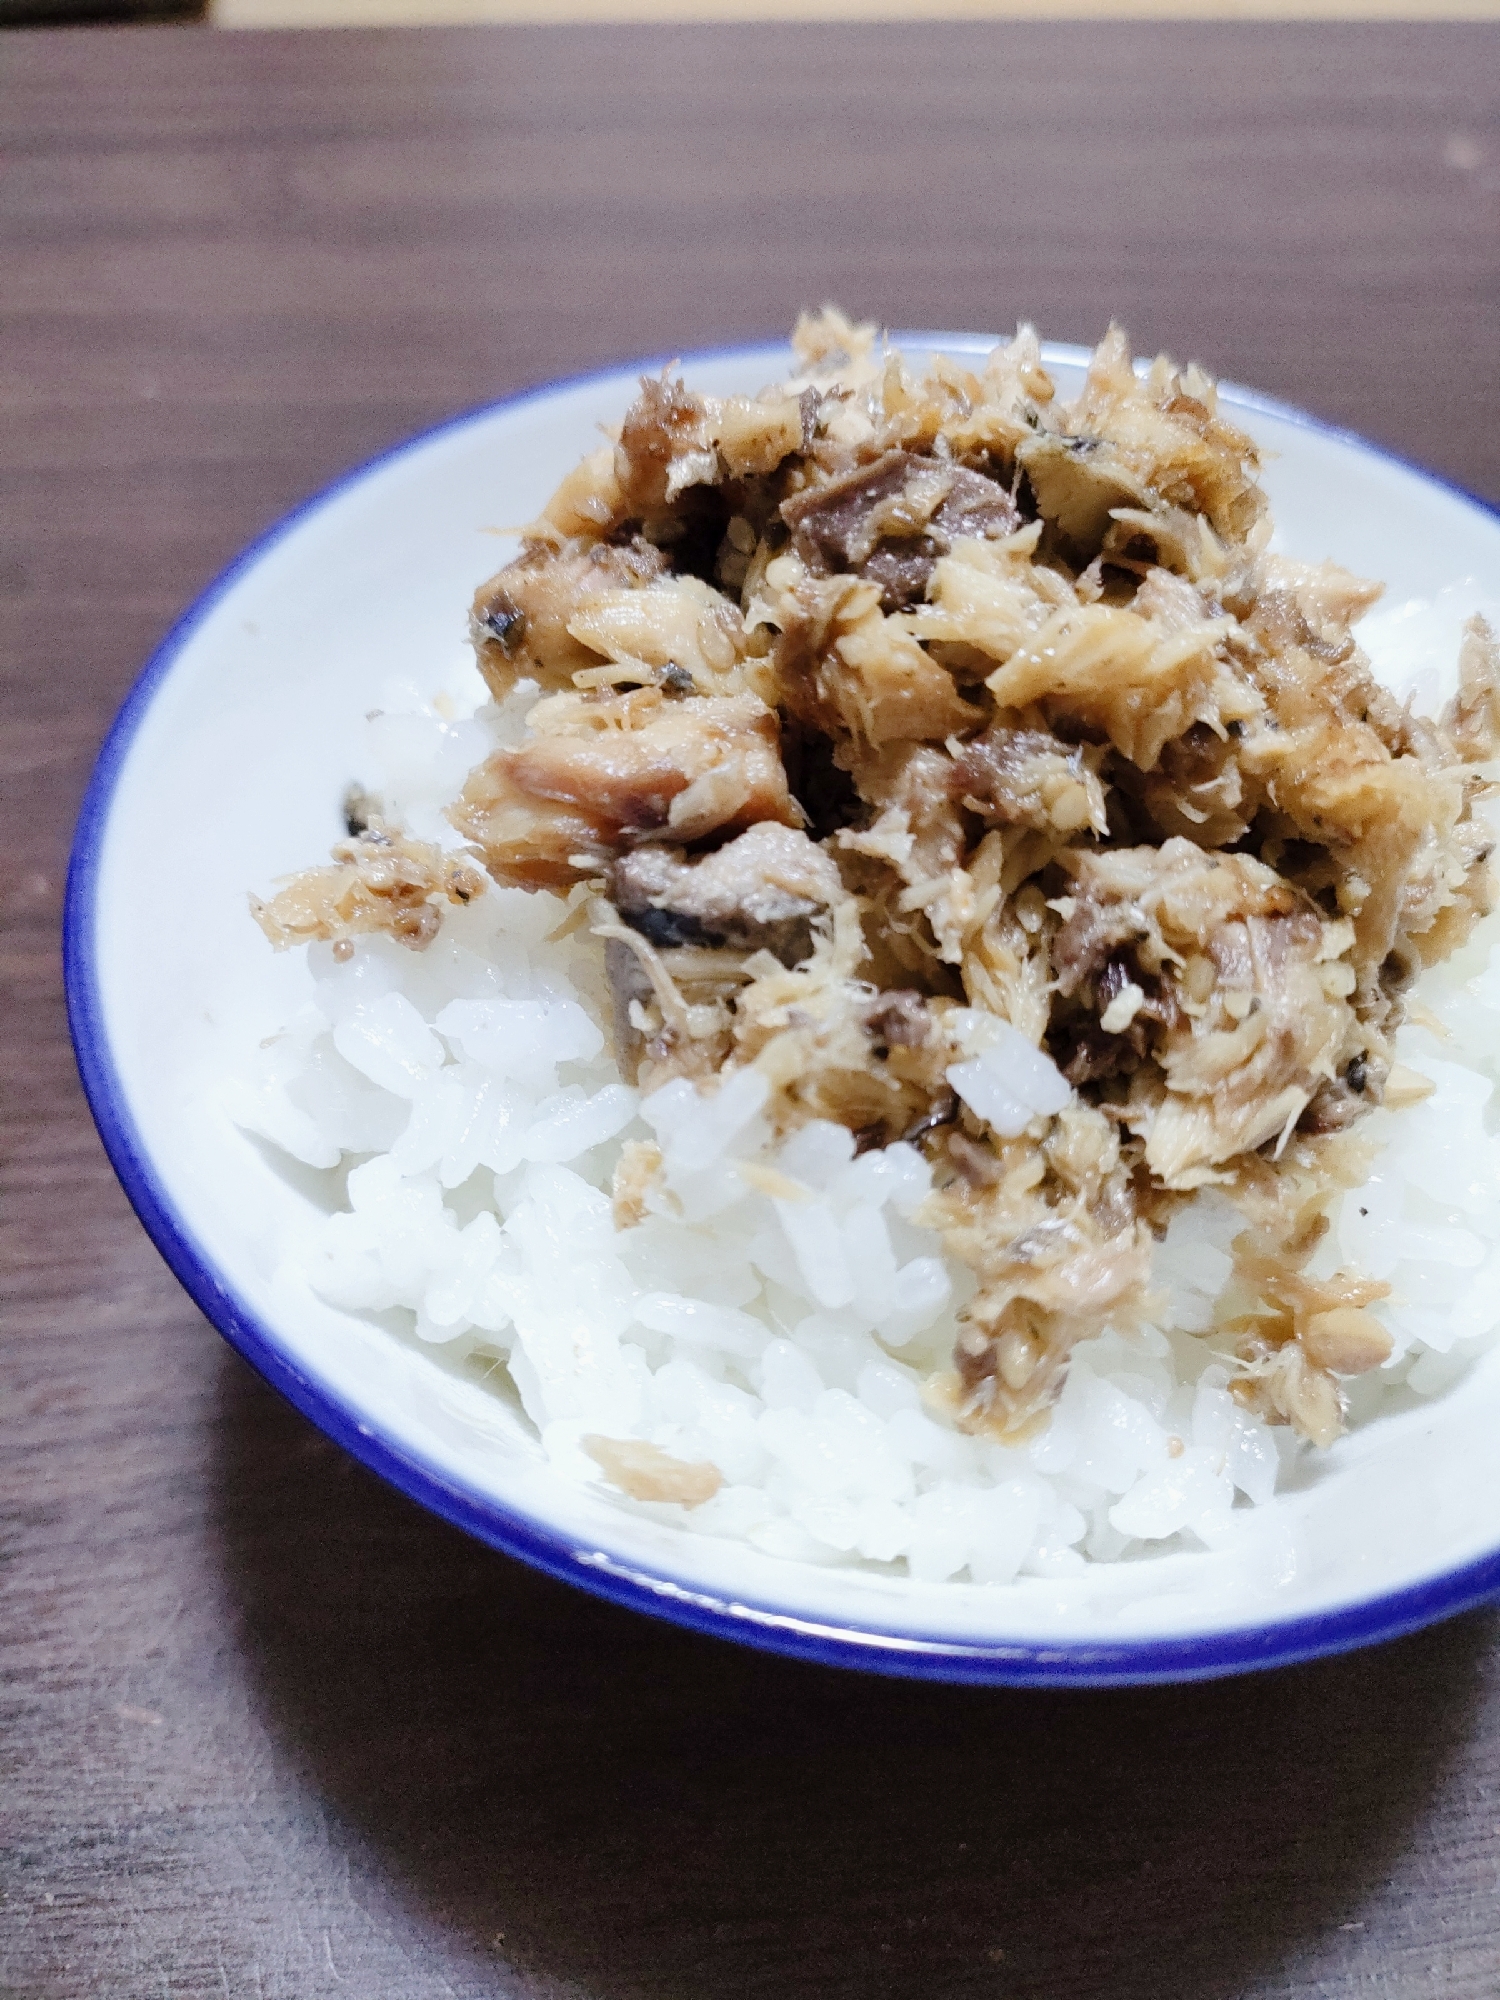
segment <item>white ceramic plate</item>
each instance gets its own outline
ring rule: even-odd
[[[1500,1591],[1500,1351],[1430,1406],[1379,1421],[1340,1442],[1305,1482],[1251,1514],[1229,1548],[1093,1568],[1064,1582],[1024,1578],[1009,1586],[924,1585],[878,1573],[800,1565],[641,1519],[559,1478],[508,1403],[444,1366],[439,1354],[322,1303],[278,1273],[278,1242],[318,1198],[312,1180],[236,1129],[218,1106],[222,1081],[250,1043],[279,1026],[310,986],[300,956],[274,957],[246,913],[245,891],[318,858],[336,837],[359,721],[392,675],[436,685],[460,648],[472,590],[511,553],[493,527],[525,521],[630,400],[644,364],[543,389],[456,420],[356,472],[291,516],[240,558],[184,617],[145,670],[106,742],[77,831],[65,921],[68,1000],[84,1083],[108,1150],[142,1220],[185,1287],[230,1341],[319,1425],[397,1487],[498,1547],[599,1593],[705,1630],[826,1661],[950,1679],[1082,1684],[1213,1675],[1337,1650],[1407,1630]],[[1500,520],[1478,502],[1358,440],[1244,391],[1224,389],[1225,403],[1274,456],[1266,478],[1285,548],[1386,579],[1391,605],[1421,601],[1407,634],[1436,635],[1451,660],[1474,579],[1500,579]],[[771,346],[686,358],[689,383],[714,395],[753,391],[789,372],[789,351]],[[986,352],[990,338],[910,333],[894,337],[909,355]],[[1048,348],[1047,363],[1072,394],[1086,358],[1081,349]]]

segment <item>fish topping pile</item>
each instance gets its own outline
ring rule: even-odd
[[[1343,1425],[1341,1379],[1381,1365],[1391,1341],[1369,1305],[1387,1289],[1350,1271],[1308,1276],[1334,1192],[1363,1178],[1358,1121],[1427,1087],[1391,1060],[1406,990],[1489,909],[1489,828],[1474,812],[1500,732],[1500,656],[1482,620],[1467,630],[1456,698],[1434,723],[1378,685],[1352,634],[1380,587],[1275,554],[1254,443],[1220,413],[1212,381],[1163,358],[1138,375],[1121,331],[1106,334],[1075,402],[1060,399],[1029,327],[978,364],[939,358],[923,376],[831,309],[798,323],[798,377],[753,397],[703,397],[670,374],[645,382],[615,437],[569,475],[472,610],[478,666],[497,701],[535,684],[527,739],[474,769],[449,815],[470,856],[421,847],[371,815],[327,867],[298,878],[255,912],[275,944],[381,928],[418,949],[482,881],[568,892],[602,943],[621,1068],[647,1091],[684,1077],[706,1093],[750,1066],[767,1082],[775,1130],[832,1119],[868,1146],[919,1144],[936,1176],[923,1216],[974,1279],[950,1370],[929,1385],[930,1400],[962,1428],[1019,1441],[1044,1424],[1076,1343],[1150,1312],[1152,1242],[1196,1189],[1218,1186],[1246,1217],[1215,1341],[1247,1406],[1326,1445]],[[660,1175],[655,1147],[630,1142],[615,1177],[618,1225],[640,1220]]]

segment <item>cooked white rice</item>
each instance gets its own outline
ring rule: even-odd
[[[1080,1345],[1047,1430],[1019,1448],[957,1433],[923,1409],[922,1379],[948,1363],[967,1280],[912,1217],[929,1183],[925,1161],[905,1144],[857,1157],[847,1130],[816,1122],[773,1149],[754,1072],[740,1072],[709,1098],[678,1080],[644,1101],[619,1080],[601,1027],[609,1012],[594,940],[556,933],[570,912],[556,895],[497,889],[453,915],[423,954],[368,936],[343,964],[326,944],[309,950],[314,997],[258,1055],[228,1107],[240,1124],[328,1175],[330,1205],[302,1265],[321,1297],[353,1312],[407,1314],[415,1336],[518,1398],[549,1459],[570,1479],[604,1483],[584,1437],[647,1441],[681,1462],[716,1466],[724,1484],[698,1507],[617,1499],[620,1504],[792,1559],[888,1565],[922,1579],[997,1583],[1223,1540],[1235,1506],[1269,1501],[1284,1465],[1310,1449],[1248,1414],[1228,1392],[1229,1364],[1197,1339],[1229,1274],[1236,1211],[1210,1192],[1177,1215],[1155,1261],[1161,1296],[1156,1326]],[[1393,1287],[1375,1311],[1395,1340],[1391,1362],[1349,1386],[1353,1424],[1450,1387],[1500,1324],[1500,1143],[1491,1101],[1500,1067],[1500,918],[1490,918],[1458,956],[1426,977],[1397,1053],[1437,1086],[1425,1103],[1376,1114],[1363,1129],[1380,1149],[1368,1185],[1345,1198],[1312,1271],[1349,1264]],[[369,723],[364,778],[418,836],[455,841],[438,814],[473,763],[522,734],[526,693],[497,709],[466,667],[432,706],[398,688]],[[607,1191],[622,1144],[653,1136],[665,1155],[666,1187],[639,1228],[616,1232]],[[1391,681],[1404,661],[1427,668],[1422,606],[1369,620],[1361,635]],[[1434,708],[1444,691],[1435,676],[1418,701]]]

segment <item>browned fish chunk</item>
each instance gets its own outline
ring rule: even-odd
[[[1349,924],[1330,921],[1275,872],[1249,856],[1208,854],[1175,838],[1162,846],[1077,855],[1070,862],[1075,890],[1052,952],[1061,994],[1070,997],[1090,981],[1098,1027],[1089,1029],[1088,1061],[1098,1076],[1098,1037],[1128,1037],[1138,1062],[1149,1053],[1151,1066],[1138,1068],[1123,1119],[1145,1142],[1145,1161],[1161,1186],[1178,1190],[1200,1185],[1238,1155],[1287,1138],[1317,1094],[1369,1050],[1370,1036],[1348,1003],[1357,981],[1347,958],[1355,940]]]
[[[716,458],[705,403],[679,380],[644,378],[639,396],[626,413],[615,455],[615,471],[623,503],[632,515],[648,519],[661,515],[687,484],[715,477]]]
[[[281,951],[317,938],[342,943],[360,934],[385,933],[413,950],[424,949],[438,933],[444,904],[465,905],[484,891],[484,877],[467,854],[447,854],[435,845],[413,840],[373,819],[361,834],[336,845],[332,851],[334,865],[309,869],[294,877],[268,901],[251,896],[251,913],[274,947]]]
[[[690,859],[680,849],[654,845],[637,848],[618,859],[610,872],[609,894],[624,921],[659,947],[708,946],[747,952],[766,950],[789,966],[806,959],[813,947],[813,921],[843,893],[838,870],[828,855],[803,834],[779,823],[761,822],[708,855]]]
[[[776,699],[800,724],[850,748],[845,764],[903,742],[938,740],[969,731],[982,719],[982,710],[960,695],[953,676],[896,618],[883,616],[875,584],[853,578],[803,577],[789,602],[774,653]]]
[[[449,818],[476,843],[494,879],[524,887],[560,887],[600,872],[620,849],[657,836],[683,844],[775,819],[790,827],[798,821],[778,752],[779,734],[775,715],[753,695],[671,701],[652,688],[615,696],[557,695],[540,704],[531,717],[535,735],[520,748],[499,751],[471,774]]]
[[[1067,838],[1088,829],[1101,836],[1108,832],[1104,789],[1097,774],[1098,754],[1066,743],[1047,732],[995,725],[968,742],[954,761],[950,783],[954,796],[989,824],[1051,830]]]
[[[502,700],[521,678],[533,678],[546,690],[569,688],[574,672],[599,664],[603,656],[572,636],[567,627],[589,600],[606,592],[640,589],[667,571],[661,551],[638,539],[623,547],[576,538],[559,545],[531,542],[516,560],[479,588],[471,611],[471,632],[478,664],[493,695]]]
[[[1013,498],[998,483],[961,465],[893,449],[868,465],[798,494],[782,504],[781,514],[794,531],[794,544],[813,574],[853,573],[879,585],[884,610],[900,610],[924,597],[934,563],[962,538],[1002,538],[1021,524]]]

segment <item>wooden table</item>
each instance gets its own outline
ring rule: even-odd
[[[1224,1685],[1085,1696],[971,1692],[858,1678],[753,1656],[592,1602],[461,1539],[356,1469],[259,1383],[186,1302],[135,1223],[101,1153],[73,1077],[54,942],[69,829],[97,742],[142,658],[175,614],[245,539],[347,464],[460,406],[611,357],[772,333],[825,296],[898,323],[1002,327],[1026,313],[1057,337],[1088,339],[1116,312],[1136,334],[1352,424],[1500,498],[1500,29],[1061,27],[598,29],[224,37],[189,29],[0,38],[0,232],[4,858],[3,1513],[0,1996],[477,1997],[1106,2000],[1494,1996],[1500,1985],[1500,1682],[1493,1616],[1475,1616],[1371,1654]]]

